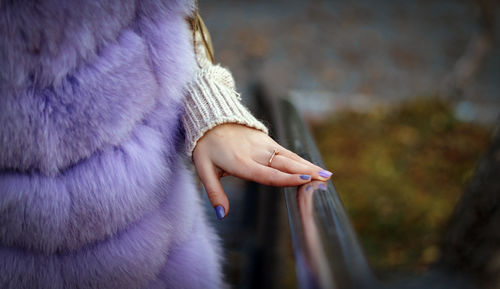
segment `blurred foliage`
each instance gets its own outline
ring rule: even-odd
[[[436,98],[419,98],[387,108],[377,108],[368,112],[343,111],[322,123],[312,125],[313,133],[328,168],[334,171],[334,182],[349,214],[371,264],[379,275],[396,271],[421,271],[439,258],[439,242],[454,207],[474,169],[477,162],[489,143],[491,129],[481,125],[461,122],[455,118],[451,105]]]

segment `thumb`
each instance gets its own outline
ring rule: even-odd
[[[219,174],[217,173],[217,169],[209,159],[202,159],[195,162],[196,170],[207,193],[209,199],[216,212],[217,218],[220,220],[224,218],[228,214],[229,210],[229,202],[227,196],[224,191],[220,181]]]

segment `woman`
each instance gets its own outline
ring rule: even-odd
[[[0,288],[220,288],[223,284],[220,269],[220,252],[216,237],[204,218],[192,176],[185,166],[183,155],[190,154],[218,216],[222,219],[229,212],[229,204],[218,179],[228,174],[270,185],[289,186],[299,185],[314,179],[326,179],[331,175],[288,151],[267,136],[265,127],[252,117],[237,100],[232,92],[232,79],[220,67],[204,63],[191,30],[186,18],[193,17],[196,7],[192,0],[96,1],[0,1],[0,94]],[[218,69],[222,78],[210,78],[206,72]]]

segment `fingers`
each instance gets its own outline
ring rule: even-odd
[[[274,156],[271,166],[271,167],[284,172],[291,173],[307,173],[311,175],[317,171],[317,169],[309,165],[294,160],[279,154]]]
[[[316,169],[321,170],[322,168],[304,159],[295,153],[287,149],[283,148],[282,149],[280,152],[280,154],[298,162],[315,167]]]
[[[276,186],[297,186],[308,182],[311,180],[311,176],[303,173],[291,174],[266,166],[265,166],[255,161],[245,167],[242,167],[237,176],[260,183],[265,185]]]
[[[207,159],[206,159],[196,161],[196,168],[199,176],[202,182],[207,193],[209,199],[216,212],[217,218],[220,220],[224,218],[228,214],[229,210],[229,202],[227,196],[224,191],[220,179],[219,174],[215,166]]]
[[[313,179],[325,181],[331,177],[332,173],[317,166],[306,160],[302,158],[296,154],[282,147],[278,154],[275,155],[271,164],[272,167],[282,171],[295,174],[300,173],[307,174],[311,175]]]
[[[332,174],[308,162],[300,162],[283,155],[276,155],[272,161],[271,166],[276,169],[286,172],[294,174],[306,174],[311,175],[313,179],[326,181]]]

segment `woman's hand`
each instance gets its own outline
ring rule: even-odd
[[[284,148],[264,133],[258,130],[238,124],[222,124],[208,131],[198,142],[193,152],[193,159],[198,174],[207,192],[209,199],[216,211],[217,216],[220,220],[225,217],[229,211],[229,202],[220,181],[221,177],[229,175],[271,186],[297,186],[309,182],[313,179],[325,181],[333,174],[303,159],[296,154]],[[270,167],[268,163],[275,149],[279,152],[274,155]]]

